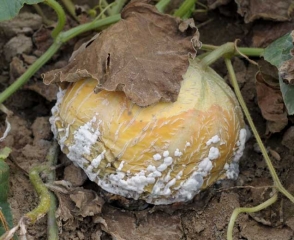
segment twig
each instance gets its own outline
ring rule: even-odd
[[[268,207],[277,201],[277,193],[275,193],[271,198],[261,204],[260,204],[257,206],[249,208],[235,208],[230,219],[227,232],[227,240],[233,240],[233,228],[237,218],[240,213],[252,213],[260,211]]]

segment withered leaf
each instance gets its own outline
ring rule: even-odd
[[[199,38],[199,34],[193,21],[184,22],[169,15],[159,13],[154,6],[147,4],[146,1],[133,1],[123,9],[121,15],[122,19],[117,23],[102,32],[92,41],[82,46],[66,67],[48,72],[43,75],[45,84],[49,84],[53,82],[75,82],[84,78],[93,78],[97,80],[97,85],[96,90],[103,89],[109,91],[124,91],[127,97],[136,104],[140,106],[147,106],[160,101],[176,101],[178,95],[180,90],[180,83],[182,80],[182,75],[186,72],[189,63],[188,59],[190,54],[195,55],[195,47],[200,46]]]
[[[208,3],[208,7],[211,9],[215,9],[220,6],[228,4],[231,0],[208,0],[207,3]]]
[[[271,82],[274,82],[269,79],[265,81],[265,78],[272,78],[264,73],[258,72],[256,76],[256,83],[257,99],[259,107],[261,110],[262,115],[267,121],[267,130],[272,133],[279,132],[288,124],[287,112],[283,101],[282,94],[278,86],[277,87],[272,84],[268,84]]]
[[[284,62],[279,69],[279,72],[281,77],[286,84],[294,85],[294,58],[292,58],[289,60]]]
[[[264,1],[258,0],[235,0],[238,6],[238,13],[242,16],[244,16],[244,19],[245,23],[253,22],[255,20],[260,18],[269,20],[282,21],[286,21],[290,20],[290,16],[291,12],[293,9],[292,0],[268,0]]]
[[[288,60],[283,62],[279,68],[279,73],[281,77],[286,84],[294,85],[294,56],[293,58],[294,53],[293,48],[290,53],[292,57],[292,58]],[[291,34],[291,36],[293,44],[294,44],[294,31],[292,31]]]

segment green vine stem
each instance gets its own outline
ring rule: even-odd
[[[38,4],[34,4],[33,7],[37,13],[41,16],[43,24],[47,25],[48,26],[52,25],[54,22],[48,19],[46,15],[44,13],[40,6]]]
[[[31,65],[21,77],[20,77],[12,84],[3,91],[0,95],[0,104],[1,104],[9,97],[14,93],[22,86],[50,59],[57,51],[60,47],[61,43],[54,42],[46,52]]]
[[[175,11],[174,16],[177,17],[183,18],[184,17],[186,18],[188,13],[189,16],[191,12],[191,9],[195,8],[194,7],[194,6],[198,0],[185,0],[177,10]]]
[[[75,6],[72,2],[71,0],[61,0],[64,6],[68,12],[75,21],[79,22],[79,20],[76,14]]]
[[[228,226],[227,235],[227,240],[233,240],[233,228],[237,218],[240,213],[252,213],[260,211],[268,207],[277,201],[277,194],[275,193],[271,198],[261,204],[258,205],[258,206],[247,208],[235,208],[231,216],[230,221]]]
[[[250,127],[254,135],[259,146],[266,163],[274,182],[274,185],[278,191],[279,191],[283,194],[293,203],[294,203],[294,199],[293,195],[288,192],[282,185],[278,176],[273,166],[269,156],[265,147],[260,137],[251,117],[249,111],[243,98],[239,87],[237,81],[236,77],[231,60],[229,58],[225,58],[225,61],[233,88],[240,104],[246,117]]]
[[[34,209],[28,213],[25,214],[26,219],[28,219],[30,224],[34,224],[36,221],[42,217],[49,211],[51,202],[49,191],[46,187],[39,175],[44,170],[48,169],[48,166],[44,165],[40,166],[37,166],[32,169],[29,174],[29,176],[30,180],[36,191],[39,196],[40,200],[38,206]]]
[[[233,54],[235,50],[235,46],[234,43],[229,42],[229,43],[224,44],[219,47],[215,49],[211,52],[205,56],[201,59],[201,63],[205,66],[209,66],[210,65],[226,54]],[[202,47],[201,49],[203,49],[203,44]]]
[[[117,0],[113,3],[115,4],[110,8],[108,12],[110,16],[117,14],[119,14],[121,11],[124,5],[126,4],[127,0]]]
[[[92,30],[108,25],[112,24],[120,20],[121,19],[120,14],[116,14],[118,15],[115,15],[102,19],[88,23],[80,25],[65,32],[61,32],[59,40],[63,43],[64,43],[77,36],[82,33]]]
[[[57,25],[53,31],[52,30],[51,36],[55,39],[58,35],[63,29],[66,21],[66,16],[64,11],[62,7],[57,1],[53,0],[46,0],[43,2],[52,8],[53,8],[56,13],[58,17],[58,21]]]
[[[162,13],[163,13],[166,7],[167,7],[171,0],[161,0],[155,5],[158,11]]]
[[[238,47],[238,49],[242,54],[253,57],[261,57],[263,55],[264,49],[265,48],[256,48],[242,47]],[[206,44],[202,44],[202,45],[201,49],[207,51],[211,51],[215,50],[219,48],[219,46],[217,46]],[[238,53],[234,53],[237,54],[238,56]]]

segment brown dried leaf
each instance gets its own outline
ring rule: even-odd
[[[182,239],[184,234],[182,226],[181,217],[179,213],[177,213],[170,215],[166,213],[162,212],[149,213],[148,210],[133,212],[129,211],[125,211],[105,205],[102,215],[103,218],[107,224],[108,227],[105,227],[105,223],[101,226],[103,230],[111,235],[114,239],[129,240],[151,240],[175,240]]]
[[[291,58],[290,60],[283,62],[284,63],[280,66],[279,71],[281,77],[286,84],[294,85],[294,58]]]
[[[254,20],[262,18],[263,19],[273,20],[278,21],[286,21],[290,20],[290,16],[293,6],[292,0],[239,0],[235,0],[238,6],[238,13],[242,16],[244,16],[244,19],[245,23],[253,22]]]
[[[279,73],[281,77],[286,84],[294,85],[294,50],[292,49],[290,53],[292,57],[292,58],[287,61],[284,61],[280,67],[279,68]],[[291,34],[291,36],[293,44],[294,44],[294,31],[292,31]]]
[[[215,9],[220,6],[228,4],[228,3],[232,1],[230,0],[209,0],[207,1],[209,9]]]
[[[77,188],[71,187],[71,183],[64,181],[60,181],[48,186],[57,196],[59,201],[59,205],[58,214],[63,221],[74,220],[74,218],[84,218],[88,216],[93,216],[101,213],[102,208],[105,201],[97,195],[97,193],[91,190],[81,188]]]
[[[83,46],[69,64],[65,68],[54,70],[44,74],[44,83],[49,84],[52,82],[64,82],[62,81],[74,82],[86,78],[93,78],[98,81],[96,90],[103,89],[110,91],[124,91],[128,98],[140,106],[148,106],[161,100],[166,101],[176,101],[180,88],[180,83],[182,80],[182,76],[186,71],[189,63],[188,60],[190,54],[194,55],[195,51],[194,47],[200,47],[199,34],[192,20],[185,22],[172,16],[159,13],[154,6],[147,4],[146,1],[133,1],[125,7],[121,14],[122,20],[100,33],[95,40]]]
[[[252,44],[250,44],[254,47],[266,47],[274,41],[279,38],[293,30],[294,20],[293,18],[291,21],[283,22],[276,22],[264,21],[256,22],[253,27],[252,36]]]
[[[72,192],[69,196],[71,200],[75,203],[76,208],[75,213],[76,211],[76,214],[83,216],[81,217],[93,216],[97,214],[100,214],[104,203],[104,200],[97,195],[94,191],[85,189],[76,189],[78,190]]]
[[[267,84],[274,82],[271,77],[263,73],[258,72],[256,76],[256,84],[257,98],[258,104],[261,110],[263,117],[268,121],[267,124],[268,131],[272,133],[279,132],[286,126],[288,122],[287,113],[279,87],[276,87],[272,84]]]
[[[36,81],[24,86],[26,87],[23,88],[31,90],[37,93],[46,99],[51,102],[52,101],[56,100],[56,96],[58,91],[58,86],[54,85],[49,86],[45,86],[41,81]]]

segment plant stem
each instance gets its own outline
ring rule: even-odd
[[[72,17],[73,18],[78,22],[79,22],[79,20],[76,14],[75,7],[75,6],[72,2],[71,0],[61,0],[63,4],[68,12]]]
[[[263,55],[264,49],[265,48],[252,48],[242,47],[238,47],[238,49],[242,54],[253,57],[261,57]],[[206,44],[202,44],[201,50],[211,51],[219,48],[219,46],[217,46]],[[238,56],[238,53],[234,53],[237,54]]]
[[[0,104],[2,103],[15,92],[31,78],[50,58],[54,55],[61,45],[61,43],[54,42],[47,51],[30,66],[23,75],[16,80],[15,82],[5,89],[5,91],[0,94]]]
[[[60,34],[60,41],[64,43],[75,37],[80,34],[85,32],[88,31],[99,28],[106,25],[112,24],[120,20],[120,14],[116,14],[118,15],[115,15],[102,19],[88,23],[80,25],[67,31]]]
[[[46,0],[43,2],[52,8],[53,8],[56,13],[58,17],[58,21],[57,25],[53,31],[52,30],[51,36],[55,39],[58,35],[63,29],[64,25],[65,25],[66,17],[65,13],[62,7],[57,1],[53,0]]]
[[[34,209],[25,215],[25,216],[29,221],[30,224],[34,224],[37,220],[44,216],[49,210],[51,202],[49,191],[46,187],[39,175],[40,173],[48,168],[48,166],[43,165],[35,167],[30,171],[29,176],[30,180],[39,196],[40,200],[38,206]]]
[[[225,61],[231,81],[231,83],[234,89],[236,95],[245,115],[253,133],[259,146],[266,163],[274,182],[274,185],[277,189],[279,191],[283,194],[293,203],[294,203],[294,197],[283,187],[277,174],[268,155],[267,151],[260,137],[251,117],[249,111],[243,98],[237,82],[236,76],[233,67],[231,60],[229,58],[225,58]]]
[[[234,43],[226,43],[215,49],[201,59],[201,63],[206,66],[208,66],[210,65],[221,57],[225,55],[225,54],[232,53],[233,55],[234,51],[234,47],[235,49]]]
[[[158,11],[162,13],[163,13],[166,7],[167,7],[171,0],[161,0],[155,5]]]
[[[52,25],[54,22],[48,19],[44,13],[41,8],[38,4],[34,4],[33,6],[36,12],[41,16],[43,24],[47,25],[48,26]]]
[[[190,10],[193,10],[193,6],[196,4],[197,0],[185,0],[181,5],[179,8],[179,9],[176,10],[174,14],[175,17],[179,17],[181,18],[189,16],[187,14],[191,15],[190,14],[193,12]]]
[[[123,7],[127,1],[128,0],[116,0],[114,4],[108,11],[108,12],[110,16],[117,14],[119,14],[121,11]]]
[[[277,198],[277,194],[275,193],[271,198],[259,205],[254,207],[248,208],[235,208],[231,216],[230,221],[228,226],[227,235],[227,240],[233,240],[233,230],[234,224],[237,218],[240,213],[252,213],[263,210],[271,205],[276,202]]]

